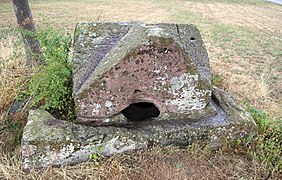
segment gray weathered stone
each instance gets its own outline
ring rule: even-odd
[[[190,118],[195,120],[213,115],[217,112],[211,104],[211,72],[209,66],[208,56],[199,32],[194,25],[176,24],[153,24],[131,23],[95,23],[81,23],[76,26],[74,43],[73,70],[74,74],[73,78],[74,82],[73,93],[76,106],[77,121],[81,123],[90,123],[93,125],[105,125],[124,124],[129,123],[129,119],[125,118],[123,111],[127,108],[143,102],[152,103],[160,113],[156,113],[151,117],[159,120],[184,119]]]
[[[223,142],[236,140],[257,133],[257,128],[251,116],[240,108],[230,96],[223,91],[211,85],[211,72],[209,66],[208,56],[198,30],[194,25],[166,24],[118,23],[81,23],[76,26],[74,45],[73,68],[73,95],[76,106],[77,121],[82,124],[77,124],[57,119],[44,110],[30,110],[27,124],[23,130],[22,147],[23,168],[26,172],[32,168],[42,168],[50,166],[70,165],[88,161],[90,154],[97,153],[107,156],[112,154],[145,149],[155,146],[178,145],[184,146],[196,142],[213,147],[219,147]]]
[[[231,141],[235,141],[239,138],[245,137],[248,135],[256,134],[257,128],[251,116],[240,108],[229,95],[217,88],[214,88],[211,103],[216,109],[217,114],[209,117],[194,121],[190,119],[158,121],[158,120],[139,121],[119,127],[112,126],[100,127],[94,127],[76,124],[56,119],[46,111],[42,110],[30,110],[27,124],[23,130],[22,147],[23,168],[26,172],[32,168],[41,168],[50,166],[71,165],[87,161],[91,153],[98,153],[105,156],[117,153],[128,152],[141,149],[146,149],[154,146],[179,145],[184,146],[194,142],[198,142],[212,146],[219,147],[222,142]]]

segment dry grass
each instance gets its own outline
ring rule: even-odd
[[[20,46],[15,46],[15,44],[19,43],[17,38],[18,37],[12,34],[6,34],[8,35],[4,38],[0,39],[0,93],[0,112],[1,116],[5,115],[4,110],[7,110],[8,106],[13,102],[14,98],[15,98],[19,88],[19,83],[26,77],[30,75],[30,72],[28,68],[24,66],[25,62],[24,53],[24,49]]]
[[[200,3],[194,3],[188,1],[184,3],[185,8],[188,9],[192,12],[199,14],[202,18],[207,19],[212,19],[220,23],[242,27],[252,28],[257,30],[261,30],[267,33],[271,34],[275,34],[281,38],[282,32],[282,25],[281,21],[282,11],[277,5],[273,4],[264,4],[250,5],[231,3],[233,4],[221,3],[204,3],[206,4]]]
[[[19,140],[21,136],[21,130],[24,125],[26,121],[23,114],[19,113],[15,114],[14,119],[7,119],[8,113],[10,106],[15,99],[17,94],[21,88],[26,82],[31,74],[30,69],[25,66],[24,50],[22,46],[22,42],[18,40],[19,34],[13,29],[8,30],[0,39],[0,102],[0,152],[5,149],[13,149],[13,147],[19,144]]]
[[[170,1],[163,4],[159,1],[161,7],[167,10],[174,22],[185,23],[189,22],[197,25],[201,32],[208,51],[213,72],[220,75],[223,80],[223,88],[228,91],[240,102],[244,99],[248,100],[255,107],[267,111],[277,117],[281,117],[281,113],[282,105],[281,101],[282,93],[282,62],[282,22],[278,20],[282,15],[282,8],[278,5],[267,3],[258,3],[254,5],[242,3],[224,3],[195,0],[191,1]]]
[[[67,29],[73,31],[74,27],[77,22],[94,21],[100,20],[101,21],[133,21],[156,22],[165,22],[169,20],[169,17],[163,9],[156,7],[158,5],[149,0],[141,1],[132,0],[124,1],[93,1],[83,1],[85,2],[77,1],[47,1],[35,2],[31,3],[31,8],[33,12],[34,19],[40,24],[41,20],[48,19],[52,25],[57,27]],[[0,20],[0,27],[16,26],[13,12],[11,4],[4,4],[0,9]]]
[[[281,113],[282,80],[281,76],[282,60],[282,23],[280,20],[282,16],[282,8],[277,5],[269,3],[265,4],[249,5],[242,4],[212,3],[207,4],[199,3],[185,2],[184,8],[200,16],[201,19],[208,19],[225,27],[228,32],[229,26],[239,32],[229,32],[237,37],[225,43],[221,46],[215,46],[213,39],[208,39],[208,48],[210,52],[212,65],[214,72],[221,75],[228,82],[225,88],[237,97],[241,99],[248,99],[255,107],[266,110],[277,115]],[[273,50],[263,47],[263,42],[258,42],[259,38],[262,41],[269,42],[269,48],[277,49],[277,53],[272,53]],[[250,30],[248,34],[243,31],[250,28],[257,37],[255,37]],[[236,50],[236,43],[245,49],[240,50]],[[245,48],[244,45],[250,46]],[[231,45],[230,49],[227,48]],[[232,51],[231,53],[226,51]]]
[[[250,160],[245,156],[239,154],[216,152],[209,153],[200,149],[188,150],[169,147],[161,149],[156,148],[149,151],[145,151],[131,154],[132,155],[116,155],[101,161],[99,167],[92,162],[89,162],[78,165],[58,168],[50,168],[43,171],[32,171],[29,173],[23,173],[21,170],[21,166],[18,155],[15,155],[11,158],[4,156],[0,156],[0,179],[32,179],[36,180],[40,179],[44,180],[45,179],[51,180],[52,179],[90,179],[137,179],[143,180],[152,179],[159,180],[182,179],[242,179],[252,179],[280,178],[274,176],[255,161]]]
[[[282,76],[282,31],[282,24],[281,20],[282,12],[282,6],[266,3],[256,3],[252,4],[240,3],[221,3],[225,0],[212,1],[196,0],[192,2],[181,0],[169,0],[139,1],[135,0],[107,1],[96,0],[90,1],[50,1],[31,1],[31,7],[38,26],[46,17],[50,25],[66,29],[72,33],[75,24],[80,21],[126,21],[135,20],[149,22],[166,22],[193,23],[197,25],[201,32],[209,53],[213,72],[220,75],[223,79],[222,86],[239,100],[248,99],[254,107],[268,111],[276,117],[281,116]],[[279,178],[280,174],[273,174],[265,169],[264,162],[260,163],[256,160],[233,152],[227,153],[218,152],[214,154],[198,150],[190,151],[173,148],[166,148],[143,152],[139,152],[131,155],[118,155],[102,161],[98,168],[94,163],[86,163],[70,167],[52,168],[39,172],[32,171],[28,174],[21,172],[20,154],[18,149],[10,156],[0,150],[0,179],[241,179],[256,179]],[[4,117],[10,104],[14,99],[18,88],[17,85],[24,77],[29,75],[29,71],[23,65],[24,59],[22,47],[15,49],[14,45],[17,39],[14,33],[0,40],[0,149],[11,142],[17,142],[21,129],[14,131],[1,131],[5,124]],[[0,29],[16,26],[15,20],[11,4],[6,1],[0,1]]]

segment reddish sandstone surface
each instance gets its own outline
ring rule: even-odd
[[[209,104],[211,100],[211,94],[210,71],[206,52],[198,30],[192,25],[174,25],[170,24],[150,25],[136,23],[130,24],[125,24],[113,23],[112,26],[108,24],[101,26],[101,24],[94,23],[92,24],[78,24],[75,40],[74,61],[74,98],[76,103],[77,115],[77,120],[81,122],[96,122],[99,124],[122,121],[125,122],[128,120],[124,116],[123,110],[137,103],[150,103],[154,105],[155,111],[159,111],[158,115],[151,115],[156,119],[178,118],[183,119],[183,116],[187,118],[196,113],[200,117],[192,117],[195,119],[199,119],[209,114],[212,115],[214,111],[207,112],[205,109]],[[101,55],[101,46],[109,48],[103,50],[104,54]],[[84,57],[89,57],[88,64]],[[106,30],[102,32],[101,27],[106,28]],[[135,111],[141,114],[143,111]],[[178,30],[182,28],[181,34]],[[89,55],[85,56],[88,51]],[[99,58],[96,54],[100,54]]]

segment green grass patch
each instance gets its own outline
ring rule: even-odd
[[[244,141],[248,142],[253,141],[249,150],[249,153],[260,161],[268,168],[270,172],[280,172],[282,169],[282,128],[281,119],[278,121],[281,123],[270,123],[275,121],[271,120],[273,119],[269,119],[269,116],[265,111],[259,110],[246,103],[247,109],[250,113],[254,119],[258,127],[258,134],[254,139],[250,140],[250,138],[248,138]]]

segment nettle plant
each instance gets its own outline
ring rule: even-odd
[[[71,43],[71,36],[61,31],[49,27],[49,28],[43,30],[39,30],[34,36],[40,41],[41,48],[43,55],[46,64],[38,67],[28,86],[27,95],[32,98],[32,105],[49,111],[57,117],[64,119],[72,120],[74,117],[74,105],[72,97],[72,75],[71,64],[69,58]]]

